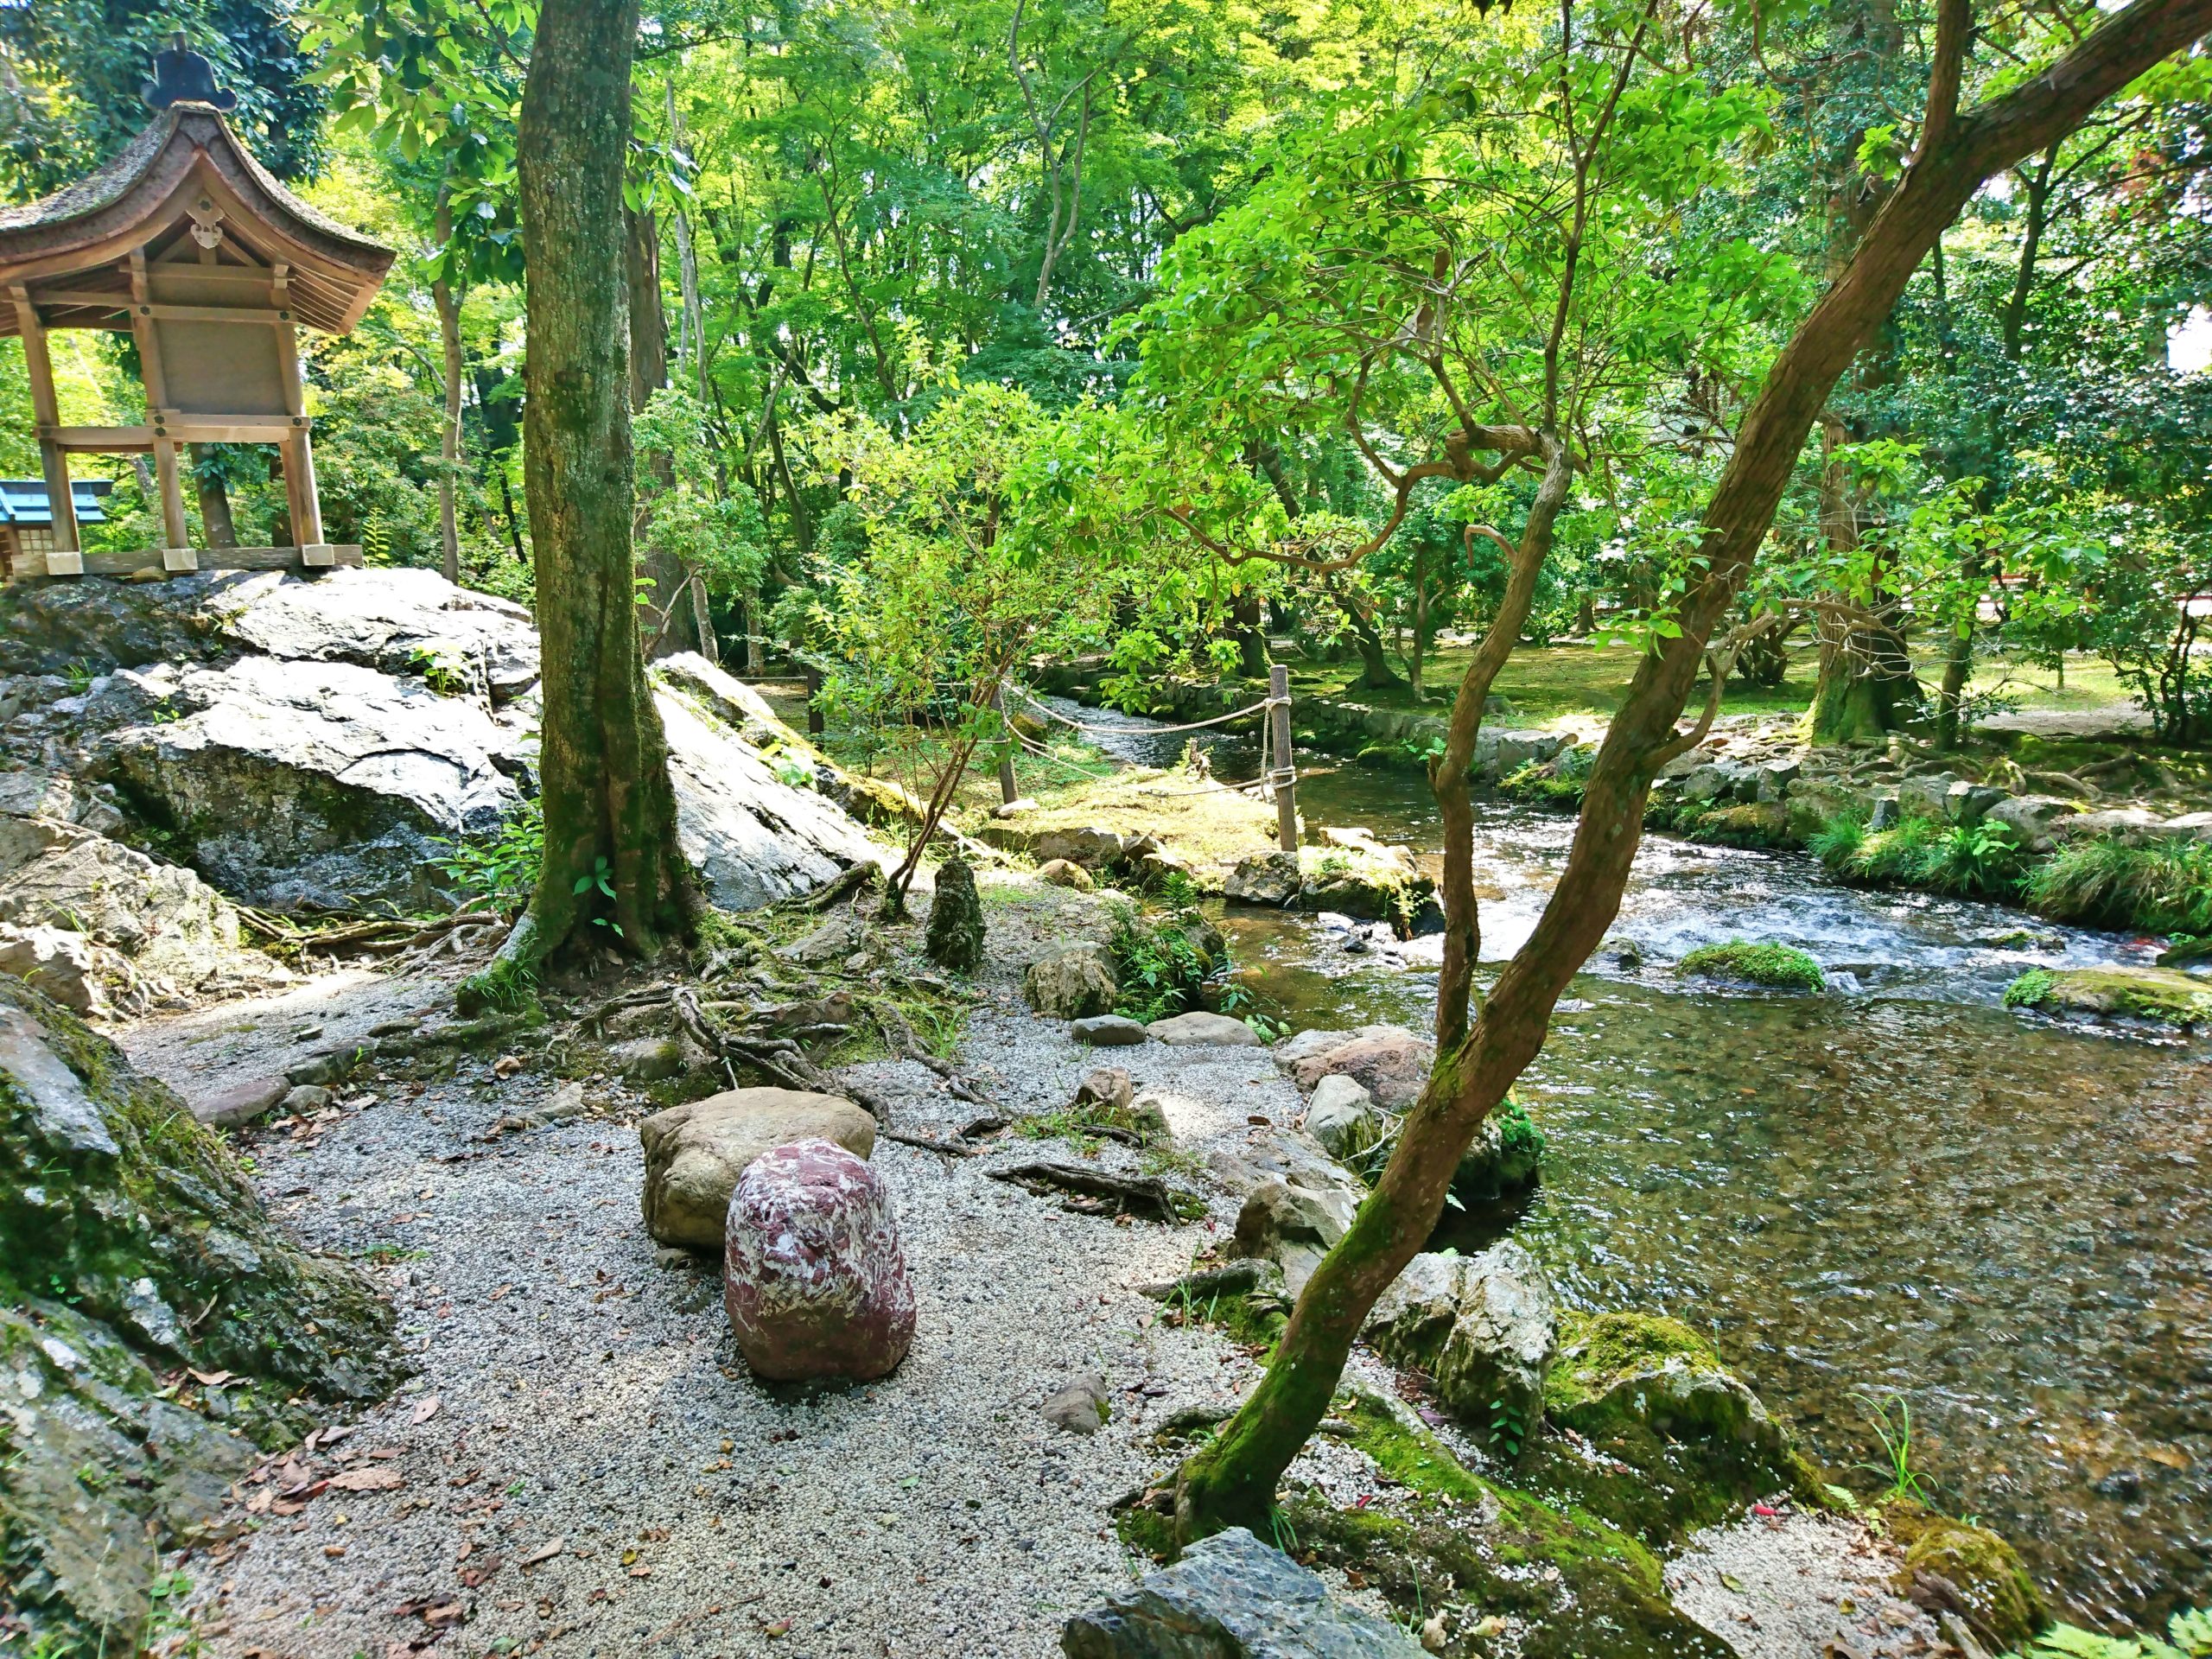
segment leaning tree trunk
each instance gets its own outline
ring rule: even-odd
[[[534,548],[543,668],[540,768],[544,829],[543,861],[531,903],[493,965],[462,986],[465,1007],[524,998],[545,957],[588,924],[635,955],[652,954],[664,934],[688,931],[700,900],[678,847],[664,734],[644,676],[632,587],[632,463],[627,391],[622,181],[630,124],[630,60],[638,23],[638,0],[547,0],[540,16],[522,107],[518,148],[526,257],[525,489]]]
[[[1615,918],[1638,843],[1645,798],[1657,770],[1703,734],[1713,709],[1688,733],[1675,732],[1715,628],[1736,604],[1815,420],[1864,341],[1884,322],[1920,261],[1987,176],[2060,137],[2136,75],[2212,27],[2212,0],[2134,0],[2043,73],[1968,113],[1956,112],[1960,67],[1972,20],[1965,0],[1943,0],[1922,148],[1853,256],[1778,355],[1745,419],[1704,518],[1700,580],[1680,611],[1681,634],[1643,658],[1593,766],[1568,861],[1530,938],[1503,969],[1465,1038],[1440,1047],[1433,1071],[1374,1191],[1302,1291],[1262,1382],[1212,1442],[1183,1465],[1176,1493],[1177,1533],[1185,1541],[1240,1524],[1264,1537],[1278,1480],[1326,1412],[1352,1344],[1374,1304],[1433,1231],[1456,1162],[1482,1122],[1541,1048],[1554,1004]]]

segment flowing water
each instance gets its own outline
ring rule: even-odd
[[[2212,1048],[2051,1024],[2002,1010],[2002,987],[2024,967],[2148,959],[2151,942],[2048,926],[1999,906],[1840,887],[1803,857],[1648,839],[1609,942],[1571,989],[1521,1096],[1552,1143],[1541,1186],[1510,1214],[1451,1217],[1445,1236],[1473,1246],[1509,1230],[1543,1259],[1572,1305],[1664,1310],[1706,1331],[1823,1463],[1867,1491],[1885,1486],[1875,1412],[1896,1431],[1910,1410],[1910,1457],[1945,1510],[1975,1516],[2012,1538],[2044,1586],[2076,1618],[2107,1624],[2212,1602],[2212,1213],[2202,1177],[2212,1166]],[[1224,918],[1249,980],[1298,1027],[1431,1019],[1435,958],[1302,918],[1235,909]],[[1530,808],[1482,808],[1476,831],[1485,963],[1499,963],[1525,939],[1562,862],[1573,820]],[[1428,854],[1440,843],[1433,804],[1416,777],[1346,767],[1301,775],[1299,804],[1308,823],[1361,824]],[[1830,971],[1830,990],[1815,997],[1688,988],[1670,964],[1694,945],[1738,937],[1797,944]],[[1181,750],[1134,721],[1104,742],[1123,759],[1162,765]],[[1251,776],[1249,744],[1213,745],[1221,776]],[[1639,946],[1643,965],[1624,967],[1620,943]]]

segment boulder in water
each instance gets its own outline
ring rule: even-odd
[[[817,1138],[772,1148],[748,1166],[731,1198],[726,1228],[725,1306],[740,1351],[756,1375],[772,1382],[867,1381],[889,1373],[906,1357],[916,1323],[915,1301],[887,1192],[871,1166],[839,1145]]]
[[[1402,1110],[1418,1098],[1427,1083],[1433,1057],[1433,1047],[1402,1027],[1366,1027],[1356,1034],[1330,1033],[1343,1039],[1302,1042],[1295,1055],[1287,1057],[1293,1076],[1300,1090],[1310,1093],[1326,1075],[1345,1075],[1363,1085],[1378,1103],[1392,1110]]]

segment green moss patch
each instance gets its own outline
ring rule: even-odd
[[[1975,1633],[1994,1652],[2009,1652],[2025,1644],[2050,1623],[2050,1612],[2016,1552],[1997,1534],[1960,1519],[1933,1514],[1907,1498],[1885,1504],[1882,1512],[1887,1532],[1905,1552],[1896,1588],[1908,1594],[1918,1575],[1932,1575],[1948,1580],[1970,1611]]]
[[[1574,1431],[1582,1445],[1555,1436],[1540,1442],[1527,1477],[1534,1490],[1566,1497],[1656,1548],[1676,1542],[1695,1529],[1733,1520],[1752,1502],[1780,1495],[1811,1505],[1825,1502],[1819,1477],[1751,1391],[1691,1329],[1670,1319],[1638,1313],[1567,1316],[1560,1351],[1546,1379],[1545,1413],[1553,1424]]]
[[[1456,1607],[1455,1630],[1496,1613],[1528,1622],[1519,1651],[1529,1659],[1725,1659],[1732,1649],[1672,1608],[1656,1557],[1639,1541],[1577,1506],[1554,1504],[1485,1479],[1459,1464],[1436,1438],[1401,1421],[1384,1402],[1356,1395],[1335,1421],[1338,1433],[1406,1490],[1407,1502],[1341,1510],[1309,1495],[1293,1498],[1284,1508],[1302,1558],[1359,1572],[1402,1616]],[[1447,1652],[1473,1653],[1459,1637]]]
[[[2183,1028],[2212,1021],[2212,982],[2174,969],[2142,967],[2031,969],[2012,981],[2004,994],[2004,1005],[2050,1014],[2130,1018]]]
[[[1791,947],[1733,939],[1692,950],[1675,966],[1680,976],[1729,980],[1769,988],[1816,992],[1825,988],[1825,977],[1817,962],[1807,953]]]

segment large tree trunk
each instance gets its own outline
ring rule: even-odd
[[[638,22],[638,0],[547,0],[541,12],[520,116],[518,156],[526,258],[525,491],[534,549],[543,676],[540,761],[544,830],[543,862],[531,906],[493,964],[461,987],[464,1007],[526,999],[542,961],[585,924],[636,956],[652,955],[664,935],[690,929],[700,900],[678,845],[664,728],[645,680],[632,588],[632,461],[627,392],[622,181],[630,125],[630,62]]]
[[[1262,602],[1258,595],[1249,592],[1237,595],[1232,601],[1233,635],[1239,648],[1241,674],[1247,678],[1266,678],[1269,671],[1268,644],[1264,626],[1265,619]]]
[[[1893,623],[1894,605],[1877,591],[1866,607],[1822,617],[1818,679],[1810,718],[1811,739],[1821,745],[1881,740],[1920,712],[1924,698],[1904,639]],[[1822,418],[1823,468],[1821,486],[1821,535],[1840,563],[1859,546],[1858,494],[1834,454],[1848,439],[1840,419],[1829,413]]]
[[[2048,70],[1977,110],[1956,114],[1960,64],[1972,22],[1965,0],[1943,0],[1922,147],[1854,254],[1777,357],[1746,416],[1706,515],[1699,556],[1705,574],[1680,611],[1681,634],[1643,658],[1595,761],[1567,862],[1532,935],[1504,968],[1465,1039],[1440,1045],[1436,1065],[1371,1196],[1302,1291],[1262,1381],[1212,1443],[1185,1465],[1177,1491],[1177,1531],[1185,1541],[1236,1524],[1264,1531],[1280,1476],[1326,1412],[1353,1341],[1375,1302],[1433,1232],[1457,1160],[1484,1119],[1541,1049],[1555,1002],[1615,918],[1638,842],[1646,795],[1657,770],[1703,733],[1675,730],[1716,628],[1735,605],[1815,418],[1858,350],[1887,317],[1916,267],[1985,179],[2071,130],[2107,96],[2212,26],[2212,0],[2135,0]]]

